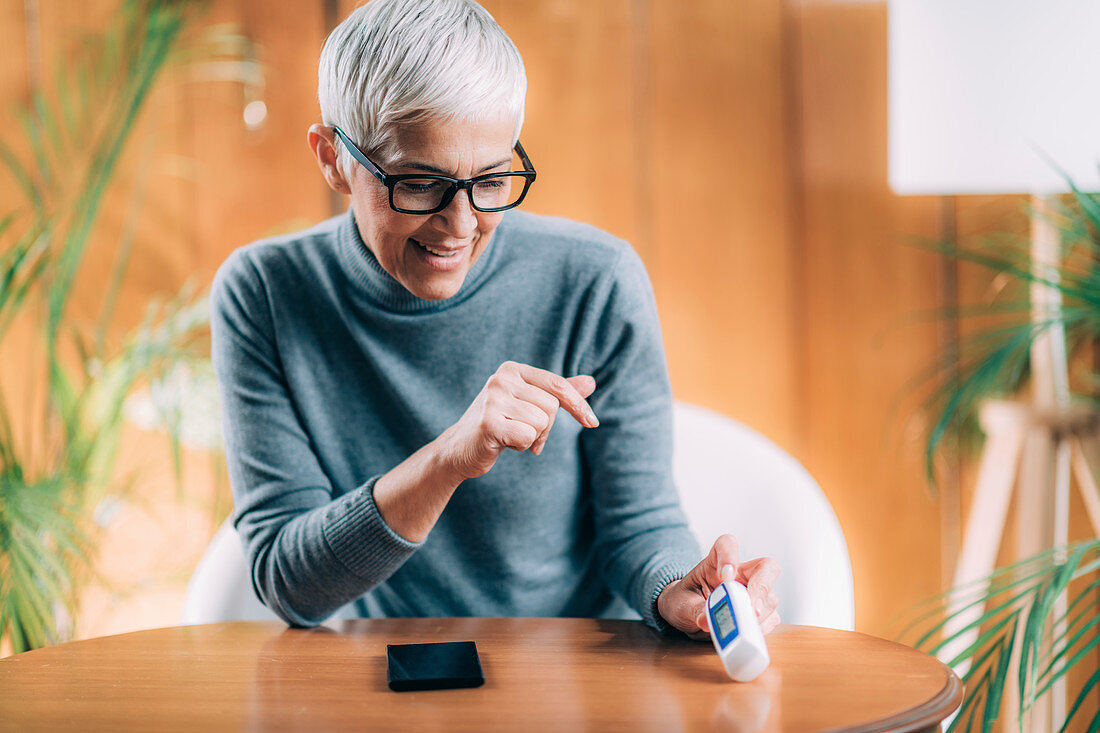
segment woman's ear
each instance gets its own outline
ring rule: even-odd
[[[327,183],[334,192],[350,195],[351,191],[350,186],[337,163],[335,147],[337,143],[335,137],[335,133],[332,128],[316,123],[310,126],[307,134],[308,142],[324,178]]]

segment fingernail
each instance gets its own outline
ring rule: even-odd
[[[599,422],[595,414],[589,409],[586,414],[586,418],[588,427],[594,428],[599,426]]]
[[[757,615],[762,614],[763,608],[763,604],[761,600],[757,599],[754,605]]]
[[[727,564],[722,566],[720,573],[723,581],[732,580],[734,576],[735,570],[734,566],[730,564]]]

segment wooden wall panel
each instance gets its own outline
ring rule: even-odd
[[[30,84],[28,64],[35,41],[27,34],[26,7],[23,3],[5,2],[0,4],[0,48],[4,49],[4,63],[0,64],[0,94],[6,103],[0,110],[0,117],[4,122],[5,129],[10,129],[14,121],[11,109],[15,103],[26,100],[29,96]],[[14,183],[6,174],[0,181],[0,191],[4,192],[6,199],[7,192]]]
[[[846,534],[856,582],[857,628],[882,634],[890,617],[940,589],[938,511],[924,484],[918,430],[906,430],[905,387],[936,355],[937,341],[934,324],[902,327],[914,312],[936,306],[936,258],[900,245],[904,233],[939,235],[933,199],[895,199],[886,183],[886,4],[815,3],[790,6],[797,19],[801,87],[801,130],[804,221],[802,303],[804,309],[807,401],[799,412],[808,430],[806,464],[827,492]],[[925,231],[903,232],[915,226]]]
[[[785,122],[783,2],[730,3],[724,0],[684,3],[661,0],[648,4],[646,76],[652,81],[640,115],[652,117],[652,138],[639,140],[649,162],[653,271],[676,398],[716,410],[753,427],[791,451],[799,446],[801,411],[796,403],[799,354],[795,334],[795,284],[793,280],[793,219]]]
[[[329,192],[308,146],[306,134],[309,125],[321,119],[317,102],[317,58],[326,33],[323,3],[269,3],[258,0],[229,0],[213,4],[209,22],[234,22],[257,46],[257,60],[263,64],[264,85],[259,92],[269,111],[261,128],[249,131],[243,123],[244,89],[239,83],[204,84],[195,88],[188,109],[192,154],[191,224],[198,260],[197,273],[205,284],[232,250],[263,236],[303,228],[331,215]]]
[[[635,208],[639,175],[634,158],[634,130],[631,3],[627,0],[594,3],[581,0],[494,0],[483,3],[513,40],[523,57],[528,77],[528,91],[522,140],[540,175],[523,206],[526,210],[585,221],[630,241],[645,255],[644,246],[639,246]]]

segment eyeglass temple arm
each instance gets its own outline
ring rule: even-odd
[[[534,167],[520,141],[517,139],[514,149],[519,154],[521,162],[523,165],[525,170],[534,173],[535,171]]]
[[[384,184],[386,183],[386,174],[380,169],[362,153],[350,138],[337,126],[333,126],[332,129],[344,144],[344,146],[355,159]]]

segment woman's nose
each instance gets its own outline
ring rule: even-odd
[[[458,191],[446,208],[434,215],[442,218],[441,228],[453,236],[463,238],[472,235],[477,226],[477,218],[476,213],[472,206],[468,191],[464,189]]]

